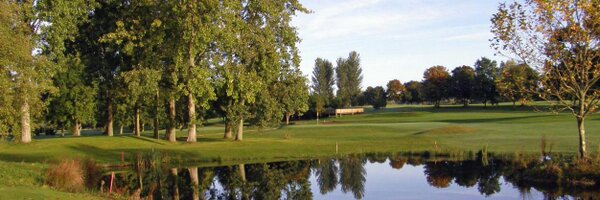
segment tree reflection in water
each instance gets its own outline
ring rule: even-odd
[[[213,199],[312,199],[313,195],[311,188],[311,175],[314,175],[316,188],[324,195],[337,190],[346,193],[350,193],[357,199],[365,197],[365,189],[367,177],[367,171],[364,165],[388,165],[394,169],[400,170],[407,165],[422,167],[424,178],[432,189],[449,187],[453,184],[466,188],[475,188],[484,196],[489,196],[500,192],[502,182],[500,178],[517,188],[522,198],[527,198],[533,189],[543,192],[544,198],[553,199],[565,197],[589,199],[599,196],[598,188],[589,188],[561,187],[550,184],[539,184],[528,182],[518,179],[519,171],[508,162],[490,159],[489,162],[482,162],[480,158],[460,161],[426,158],[415,156],[389,155],[376,154],[368,156],[351,155],[334,158],[251,164],[241,164],[229,166],[211,167],[198,167],[194,166],[177,168],[170,167],[165,165],[147,165],[137,166],[130,170],[117,170],[113,185],[113,192],[122,197],[134,199],[196,199],[200,200]],[[109,191],[110,169],[98,182],[105,181],[102,191]],[[89,189],[97,190],[97,186]],[[414,191],[417,193],[426,191]]]

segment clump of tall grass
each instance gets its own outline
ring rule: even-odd
[[[91,188],[96,186],[98,184],[101,177],[102,171],[101,167],[94,161],[90,159],[67,159],[54,164],[49,165],[45,177],[45,183],[52,187],[71,192],[78,192],[84,190],[86,186]]]
[[[543,160],[546,160],[551,159],[550,157],[552,153],[552,149],[554,145],[552,142],[549,142],[545,135],[542,135],[540,143],[541,155]]]
[[[84,172],[82,167],[82,163],[78,160],[64,160],[56,164],[51,164],[47,169],[45,183],[51,186],[63,190],[72,192],[76,192],[80,191],[84,189]]]

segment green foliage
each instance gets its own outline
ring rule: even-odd
[[[447,70],[444,66],[435,66],[429,68],[424,72],[423,79],[423,94],[426,99],[433,103],[435,107],[439,107],[440,101],[448,97],[450,75]]]
[[[501,95],[508,100],[513,102],[519,101],[523,104],[532,99],[533,91],[536,91],[538,77],[537,72],[526,64],[518,64],[514,61],[510,60],[504,63],[501,63],[501,73],[500,77],[496,81],[496,86],[500,92]]]
[[[495,84],[496,79],[500,76],[500,71],[497,65],[496,61],[493,61],[485,57],[481,57],[483,58],[477,60],[475,64],[475,98],[481,101],[485,104],[488,102],[492,103],[496,103],[500,100],[498,98],[499,96],[498,91]]]
[[[338,58],[337,63],[336,70],[335,68],[337,79],[337,97],[340,99],[341,103],[340,107],[348,107],[356,103],[357,98],[361,92],[361,86],[363,78],[362,71],[360,64],[360,57],[358,53],[354,51],[349,53],[348,58]]]
[[[287,115],[301,115],[308,110],[308,97],[309,99],[307,80],[299,69],[293,69],[291,70],[286,70],[281,76],[279,83],[277,92],[279,93],[279,100],[283,110]]]
[[[406,87],[406,92],[404,96],[403,97],[404,101],[408,103],[420,103],[422,102],[424,97],[423,90],[423,85],[421,82],[415,81],[411,81],[404,84],[405,89]]]
[[[406,88],[405,87],[399,80],[395,79],[389,81],[386,86],[387,86],[387,90],[386,92],[388,96],[386,97],[390,100],[397,101],[395,102],[401,101],[403,96],[406,92]]]
[[[464,105],[467,106],[469,102],[474,96],[475,82],[475,72],[472,67],[466,66],[461,66],[452,70],[452,76],[450,80],[450,84],[451,90],[450,88],[451,96],[455,96],[454,97],[462,100]]]
[[[378,86],[374,88],[369,86],[365,91],[363,94],[365,99],[366,99],[366,103],[372,105],[374,109],[378,109],[383,108],[387,105],[387,94],[383,88],[384,87]]]
[[[312,83],[311,88],[313,92],[313,95],[318,95],[324,102],[323,104],[326,106],[330,104],[334,97],[333,88],[335,84],[334,70],[333,66],[331,62],[325,59],[317,58],[315,61],[315,65],[313,69],[312,76]]]
[[[85,68],[78,57],[73,57],[68,59],[65,63],[67,65],[65,70],[58,73],[54,78],[54,85],[58,88],[58,92],[52,94],[47,115],[50,120],[61,128],[64,128],[76,125],[96,122],[95,121],[96,102],[97,86],[94,82],[86,81],[84,72]]]

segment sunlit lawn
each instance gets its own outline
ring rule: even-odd
[[[434,109],[429,106],[394,106],[376,111],[369,109],[366,114],[322,119],[318,125],[315,120],[299,121],[292,125],[274,129],[257,130],[256,128],[248,128],[243,142],[239,142],[222,139],[223,125],[216,123],[199,129],[198,144],[185,144],[185,129],[178,133],[179,142],[174,144],[165,141],[151,138],[152,132],[147,130],[142,137],[135,137],[129,133],[112,137],[101,136],[97,133],[87,132],[81,137],[39,137],[30,144],[0,144],[0,159],[10,161],[43,162],[49,160],[57,160],[68,157],[90,157],[104,163],[120,163],[122,151],[128,162],[135,153],[156,151],[185,160],[202,161],[273,160],[332,155],[336,154],[336,143],[339,154],[373,152],[467,151],[478,151],[486,145],[491,153],[511,153],[515,152],[538,153],[541,139],[544,135],[552,145],[553,152],[572,154],[577,152],[578,139],[576,123],[573,117],[567,113],[558,115],[545,112],[537,112],[527,108],[520,108],[513,112],[507,104],[497,108],[482,109],[479,104],[466,109],[456,106]],[[600,143],[599,125],[600,117],[591,117],[587,122],[587,131],[588,147],[591,152],[596,152]]]

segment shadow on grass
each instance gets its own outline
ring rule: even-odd
[[[550,106],[546,105],[530,105],[522,106],[518,105],[513,109],[512,105],[504,105],[492,106],[488,105],[487,108],[480,104],[470,105],[467,108],[457,104],[458,105],[443,105],[439,108],[435,108],[433,105],[407,105],[400,107],[386,108],[377,110],[370,108],[365,108],[365,113],[370,114],[380,113],[397,112],[431,112],[435,113],[454,112],[499,112],[503,113],[518,112],[529,112],[546,109]]]
[[[123,136],[125,137],[141,140],[146,142],[155,143],[153,144],[165,145],[165,144],[160,142],[161,139],[156,139],[152,137],[143,136],[127,135],[128,136]]]
[[[487,123],[502,122],[516,120],[529,119],[540,118],[544,118],[549,116],[541,115],[536,115],[534,116],[523,116],[509,117],[489,118],[480,118],[460,119],[454,119],[438,120],[434,120],[434,122],[456,123]]]
[[[39,162],[48,159],[48,155],[40,154],[18,154],[4,153],[0,153],[0,159],[4,161],[19,162]]]
[[[102,161],[115,162],[119,162],[121,159],[121,154],[124,153],[125,158],[125,162],[130,162],[132,158],[140,154],[144,154],[156,151],[158,153],[171,157],[186,160],[186,159],[193,160],[201,155],[197,153],[180,149],[161,149],[161,148],[149,150],[149,148],[118,149],[104,149],[89,145],[82,144],[74,145],[68,147],[72,149],[81,153],[82,153],[87,157],[95,159]]]

